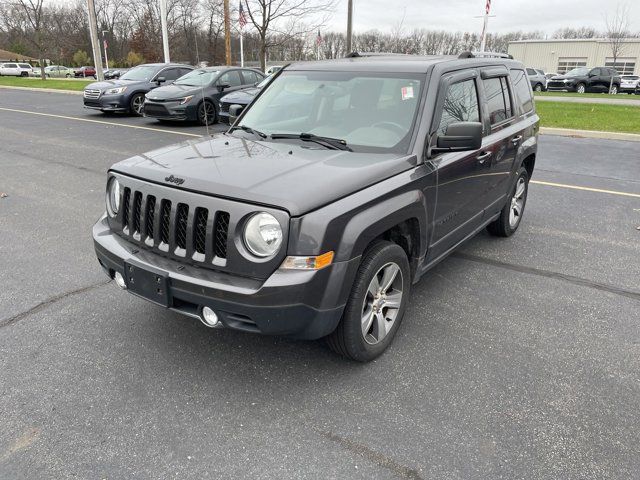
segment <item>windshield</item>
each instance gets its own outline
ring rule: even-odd
[[[185,75],[179,78],[174,84],[192,86],[202,86],[210,84],[214,79],[218,75],[219,71],[209,71],[201,69],[197,69],[192,71]]]
[[[242,118],[242,124],[267,135],[278,134],[296,135],[303,133],[344,140],[354,151],[405,153],[408,149],[425,76],[421,74],[391,74],[356,72],[308,72],[286,71],[270,83]]]
[[[565,75],[570,76],[584,76],[588,74],[590,70],[589,68],[583,67],[579,67],[571,70],[566,73]]]
[[[157,67],[149,66],[140,66],[133,68],[120,77],[121,80],[126,80],[141,81],[150,80],[157,71]]]

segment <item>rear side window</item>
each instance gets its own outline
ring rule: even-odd
[[[259,77],[257,73],[253,71],[247,70],[242,71],[242,73],[244,79],[244,83],[245,85],[254,84],[262,80],[262,77]]]
[[[22,68],[30,69],[31,67],[30,65],[26,64],[20,64],[18,65]]]
[[[483,80],[489,113],[491,126],[502,122],[512,117],[511,106],[511,101],[508,88],[507,86],[506,77],[497,77]]]
[[[438,130],[439,134],[444,135],[448,126],[453,123],[466,121],[471,122],[480,122],[477,92],[474,79],[471,79],[450,85],[448,88],[444,103],[443,110]]]
[[[511,70],[510,73],[512,84],[515,91],[515,94],[525,114],[533,109],[533,102],[530,82],[525,78],[524,71],[520,70]]]

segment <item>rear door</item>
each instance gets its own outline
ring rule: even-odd
[[[441,153],[432,157],[429,162],[437,171],[437,199],[434,217],[429,259],[433,259],[438,257],[473,231],[480,225],[484,209],[482,203],[485,165],[486,157],[482,150],[474,151]],[[444,76],[441,80],[433,124],[431,130],[437,134],[445,134],[449,124],[464,121],[477,122],[481,121],[478,90],[478,70],[472,69]]]
[[[486,162],[487,169],[484,178],[484,196],[488,217],[500,211],[505,201],[510,185],[510,176],[516,156],[517,151],[522,141],[524,131],[516,115],[509,73],[507,67],[493,67],[481,70],[482,89],[480,89],[481,102],[483,106],[482,114],[485,131],[490,133],[483,139],[483,147],[490,155]],[[529,92],[531,87],[527,85]]]

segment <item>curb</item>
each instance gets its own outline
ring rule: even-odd
[[[582,130],[560,128],[542,127],[540,129],[540,133],[544,135],[551,135],[578,138],[589,138],[613,140],[618,140],[640,142],[640,134],[598,131]]]
[[[59,93],[77,95],[83,95],[83,91],[79,91],[58,89],[42,88],[28,87],[12,86],[0,85],[0,89],[18,90],[39,92],[54,93]]]

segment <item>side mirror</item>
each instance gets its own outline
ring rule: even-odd
[[[218,90],[221,92],[230,87],[232,85],[228,84],[221,83],[217,85]]]
[[[435,152],[447,152],[476,150],[481,148],[483,128],[481,122],[457,122],[451,124],[447,127],[445,135],[439,135],[437,138],[437,147],[431,150]]]
[[[244,109],[244,106],[238,104],[234,104],[229,107],[229,124],[231,125],[235,124],[236,121],[238,117]]]
[[[162,77],[157,77],[156,82],[159,86],[162,83],[166,82],[166,78],[161,76]]]

